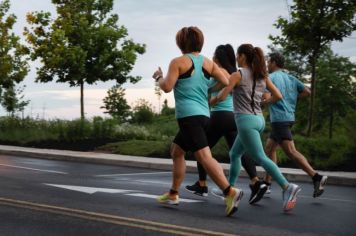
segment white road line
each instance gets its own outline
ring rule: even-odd
[[[324,200],[334,201],[347,202],[356,203],[356,201],[352,200],[343,199],[331,198],[318,197],[317,199]],[[299,195],[299,197],[304,198],[308,198],[313,199],[315,198],[303,195]]]
[[[10,167],[12,168],[16,168],[30,170],[44,172],[52,173],[61,174],[67,174],[69,173],[57,171],[48,170],[38,169],[26,167],[19,166],[9,165],[4,164],[0,164],[0,166]]]
[[[118,174],[114,174],[100,175],[96,175],[96,177],[108,177],[123,176],[127,176],[142,175],[147,175],[162,174],[172,173],[171,171],[169,172],[154,172],[138,173],[134,173]]]
[[[160,195],[155,195],[140,193],[130,193],[128,194],[123,194],[126,195],[139,197],[150,198],[155,199]],[[181,198],[178,200],[181,202],[193,203],[200,202],[204,202],[200,200],[187,199]]]

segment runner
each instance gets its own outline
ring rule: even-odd
[[[208,143],[211,150],[223,136],[228,144],[229,149],[231,149],[237,134],[236,124],[234,119],[232,95],[230,93],[224,100],[211,107],[210,111],[211,111],[210,123],[207,134]],[[251,204],[258,202],[263,196],[268,186],[262,182],[257,176],[255,163],[252,159],[243,154],[242,159],[242,164],[249,176],[251,181],[250,183],[251,195],[248,202]],[[237,71],[235,55],[233,47],[229,44],[224,45],[220,45],[215,49],[213,60],[220,68],[227,78],[233,73]],[[186,188],[191,193],[204,197],[208,196],[207,177],[206,171],[198,161],[197,166],[199,174],[199,180],[191,185],[187,185]],[[212,96],[216,96],[219,92],[212,92]],[[230,185],[234,185],[236,183],[230,183]],[[212,79],[213,83],[214,79]]]
[[[238,134],[230,153],[231,161],[229,179],[229,183],[235,183],[240,172],[241,166],[241,156],[246,152],[254,161],[262,166],[277,182],[283,190],[283,211],[289,211],[295,207],[297,194],[300,192],[301,188],[297,185],[289,183],[282,174],[274,162],[267,157],[264,151],[260,135],[264,129],[265,121],[262,113],[261,104],[262,96],[266,88],[270,91],[272,95],[266,102],[271,103],[279,100],[283,97],[279,91],[268,78],[263,52],[260,48],[254,47],[250,44],[243,44],[239,46],[237,53],[237,60],[238,64],[241,69],[231,75],[229,85],[221,90],[218,95],[210,99],[210,104],[214,105],[225,99],[228,94],[233,90],[233,99],[236,125],[237,123]]]
[[[229,81],[214,62],[200,55],[204,40],[203,34],[199,28],[195,27],[184,27],[176,34],[176,42],[183,55],[173,59],[170,63],[167,75],[163,78],[161,67],[153,74],[153,78],[158,82],[161,89],[167,93],[174,89],[174,94],[176,105],[176,116],[179,126],[179,130],[171,146],[171,154],[173,161],[173,179],[171,188],[169,192],[164,194],[157,199],[159,203],[172,204],[178,204],[179,200],[178,191],[184,177],[186,168],[184,159],[186,151],[191,151],[207,172],[210,177],[224,193],[226,206],[225,214],[228,216],[232,215],[237,209],[243,194],[242,190],[231,187],[224,174],[221,166],[212,156],[208,143],[206,135],[210,114],[208,100],[208,88],[210,75],[212,76],[223,86],[228,85]]]
[[[276,52],[269,55],[268,65],[268,69],[270,73],[269,77],[272,82],[281,92],[283,96],[283,99],[269,106],[271,126],[272,129],[266,145],[266,153],[276,164],[277,160],[276,151],[278,146],[280,146],[286,155],[298,164],[302,170],[304,170],[312,179],[314,187],[313,197],[319,197],[324,191],[324,186],[327,180],[327,176],[322,176],[315,171],[304,156],[296,149],[291,131],[291,128],[295,121],[295,111],[298,98],[306,97],[310,95],[310,90],[299,80],[283,71],[281,70],[284,66],[284,57],[279,53]],[[272,176],[266,175],[265,182],[270,188]]]

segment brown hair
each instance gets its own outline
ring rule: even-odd
[[[202,31],[197,27],[192,26],[188,27],[185,27],[179,30],[176,35],[176,43],[182,52],[182,53],[201,52],[204,42],[204,37]]]
[[[237,51],[239,55],[240,55],[244,54],[246,58],[246,62],[248,66],[252,71],[253,79],[253,85],[251,97],[251,106],[254,113],[255,115],[254,106],[254,97],[256,84],[256,80],[266,79],[268,75],[266,67],[265,58],[262,49],[258,47],[253,47],[253,45],[249,44],[243,44],[241,45],[240,45]]]

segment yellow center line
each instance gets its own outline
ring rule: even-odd
[[[57,214],[75,217],[85,219],[108,223],[119,225],[123,225],[131,227],[160,232],[174,234],[178,235],[195,236],[201,235],[228,236],[234,235],[221,232],[207,230],[194,228],[183,226],[168,224],[157,222],[133,218],[113,215],[102,213],[93,212],[50,205],[12,199],[4,198],[0,198],[0,205],[6,205],[16,207]]]

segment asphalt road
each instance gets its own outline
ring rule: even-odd
[[[224,216],[224,203],[210,194],[207,198],[196,196],[184,190],[183,186],[195,182],[197,175],[187,174],[180,192],[181,202],[179,206],[163,206],[156,203],[156,196],[168,190],[171,182],[171,173],[147,169],[46,160],[21,157],[13,157],[1,155],[0,160],[0,236],[25,235],[67,235],[170,235],[355,235],[356,225],[356,188],[350,187],[328,185],[324,194],[318,199],[312,198],[312,185],[307,183],[299,183],[302,188],[296,208],[289,214],[283,213],[281,191],[277,185],[273,184],[272,193],[254,206],[248,204],[249,191],[247,179],[239,178],[238,185],[246,192],[238,212],[230,218]],[[210,181],[210,188],[215,187]]]

